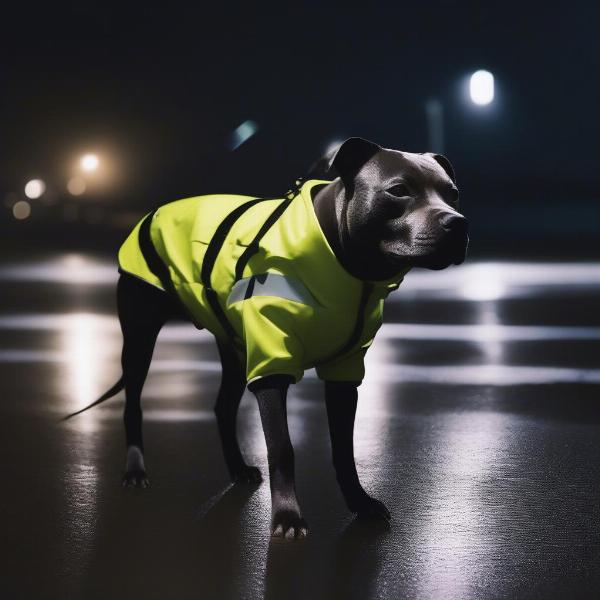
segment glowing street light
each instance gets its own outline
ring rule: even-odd
[[[494,78],[493,74],[485,70],[478,70],[471,75],[469,83],[469,91],[471,100],[475,105],[484,106],[490,104],[494,98]]]
[[[428,139],[428,149],[436,153],[443,154],[445,143],[445,129],[444,122],[445,104],[438,98],[434,97],[427,100],[424,106],[427,125]],[[493,74],[486,70],[477,70],[471,74],[468,78],[469,97],[472,103],[478,106],[485,106],[490,104],[494,101],[495,93],[495,82]],[[463,77],[461,81],[466,82],[468,77]]]
[[[44,181],[37,179],[32,179],[26,183],[24,190],[26,196],[30,199],[36,199],[43,195],[45,191],[46,187]]]
[[[98,168],[99,164],[99,159],[97,155],[93,154],[86,154],[81,158],[80,165],[83,170],[87,172],[93,172]]]

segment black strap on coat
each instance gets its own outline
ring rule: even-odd
[[[217,258],[227,236],[236,221],[249,209],[259,203],[273,198],[259,198],[244,203],[227,215],[217,228],[210,241],[203,260],[200,278],[204,288],[206,298],[215,316],[228,336],[234,343],[239,339],[234,329],[230,323],[219,301],[217,293],[212,286],[211,276]],[[244,267],[253,255],[258,252],[260,240],[275,222],[283,213],[291,201],[289,198],[282,201],[266,220],[246,249],[238,259],[235,270],[237,282],[238,273],[243,273]]]
[[[205,328],[201,324],[197,323],[193,316],[182,301],[176,291],[168,268],[156,250],[151,238],[150,229],[152,221],[157,209],[147,215],[142,222],[138,231],[138,241],[140,249],[149,269],[160,281],[165,291],[175,301],[182,311],[183,315],[187,316],[197,329],[201,329]]]
[[[237,343],[238,337],[233,327],[229,321],[219,301],[217,293],[212,286],[211,276],[216,260],[224,242],[231,228],[238,219],[251,207],[266,199],[254,199],[239,206],[226,216],[224,220],[218,226],[209,243],[203,259],[200,278],[203,285],[206,299],[214,314],[222,328],[233,343]]]
[[[235,342],[238,337],[234,329],[231,325],[219,301],[218,296],[212,285],[212,272],[216,261],[227,235],[237,220],[248,210],[258,203],[274,198],[256,198],[239,206],[226,216],[217,228],[210,241],[203,259],[200,278],[203,285],[207,301],[219,323],[230,339]],[[148,214],[141,224],[139,231],[139,241],[140,249],[150,270],[160,281],[166,292],[177,300],[193,322],[191,314],[183,304],[176,291],[167,266],[157,252],[150,236],[150,226],[156,210]],[[241,278],[245,267],[251,258],[259,249],[260,240],[280,217],[296,195],[297,193],[282,200],[269,216],[237,261],[235,270],[236,281]],[[198,328],[202,327],[195,323]]]
[[[145,217],[140,226],[138,233],[138,239],[141,252],[150,270],[160,281],[166,292],[172,295],[176,293],[168,268],[158,254],[151,239],[150,232],[151,223],[156,211],[155,209]]]
[[[292,198],[287,198],[280,203],[274,211],[270,214],[253,239],[238,259],[235,270],[235,282],[239,281],[243,276],[243,272],[251,257],[259,251],[259,242],[280,217],[292,201]]]

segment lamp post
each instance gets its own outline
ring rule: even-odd
[[[438,98],[430,98],[425,105],[425,110],[427,122],[428,134],[428,148],[433,152],[437,154],[443,154],[444,150],[444,131],[443,104]]]

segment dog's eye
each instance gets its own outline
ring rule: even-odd
[[[397,184],[392,187],[385,190],[392,195],[398,197],[402,197],[411,196],[410,191],[405,184]]]
[[[449,203],[452,205],[457,205],[459,201],[459,192],[457,188],[453,187],[449,189],[448,195],[449,199]]]

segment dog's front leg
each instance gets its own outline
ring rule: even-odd
[[[295,489],[294,454],[287,423],[286,395],[290,380],[288,376],[273,375],[262,378],[250,384],[249,388],[257,398],[268,454],[272,507],[272,516],[271,529],[273,536],[291,539],[306,537],[309,528],[302,517]]]
[[[360,483],[356,469],[354,457],[353,442],[354,423],[358,397],[357,385],[352,382],[337,382],[325,381],[325,388],[326,403],[332,449],[333,461],[337,479],[349,509],[360,517],[378,517],[390,520],[390,513],[383,503],[367,494]]]

